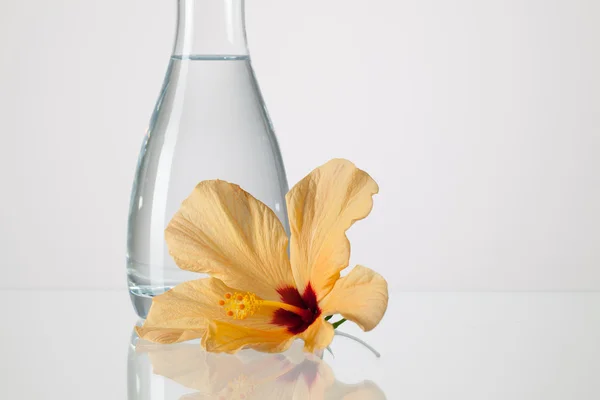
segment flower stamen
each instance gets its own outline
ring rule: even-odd
[[[277,308],[283,309],[292,312],[301,316],[303,316],[310,312],[310,310],[305,309],[285,303],[273,301],[268,301],[264,300],[260,302],[262,303],[260,304],[270,306]]]
[[[258,299],[254,293],[249,292],[241,293],[238,292],[234,293],[225,293],[224,298],[218,301],[219,306],[223,307],[225,314],[229,317],[241,320],[245,319],[255,314],[261,307],[266,306],[289,311],[306,318],[310,317],[311,311],[289,304],[281,302],[264,300]]]
[[[258,299],[254,293],[246,292],[248,293],[236,293],[233,294],[229,293],[224,294],[224,299],[219,300],[219,305],[223,307],[226,315],[235,319],[243,320],[255,314],[261,306],[263,301]]]

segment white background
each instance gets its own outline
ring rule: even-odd
[[[600,278],[600,3],[596,0],[325,0],[248,0],[247,5],[248,34],[255,68],[279,138],[290,184],[332,157],[346,157],[370,173],[382,187],[371,216],[352,229],[353,260],[382,272],[396,289],[416,290],[599,290]],[[174,33],[175,0],[29,1],[1,0],[0,5],[0,234],[1,288],[48,287],[125,288],[124,260],[128,201],[138,150],[168,62]]]

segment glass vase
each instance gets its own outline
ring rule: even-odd
[[[176,39],[164,82],[141,149],[132,191],[128,224],[127,269],[129,289],[135,310],[141,318],[146,316],[153,297],[184,281],[198,279],[201,275],[180,270],[169,255],[164,238],[164,230],[182,202],[201,180],[219,179],[238,184],[273,210],[287,229],[287,220],[284,197],[288,188],[279,148],[254,73],[247,48],[244,15],[244,0],[179,0]]]

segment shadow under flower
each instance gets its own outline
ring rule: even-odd
[[[172,397],[164,396],[164,400],[197,400],[212,399],[223,400],[236,399],[251,400],[255,399],[268,400],[302,399],[353,400],[375,400],[386,399],[384,393],[375,383],[368,381],[350,385],[337,381],[333,371],[327,363],[315,355],[304,353],[300,342],[295,343],[287,352],[279,354],[268,354],[245,350],[234,355],[207,353],[196,343],[186,343],[171,345],[160,345],[138,340],[129,358],[147,355],[154,376],[160,376],[195,392]],[[132,398],[130,393],[130,400],[150,400],[150,397],[138,396]],[[139,379],[135,379],[136,384],[145,384]],[[151,399],[156,399],[156,393],[153,393]]]

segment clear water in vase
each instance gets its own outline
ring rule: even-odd
[[[230,40],[215,44],[219,35],[212,35],[209,42],[188,37],[181,25],[220,11],[222,0],[180,0],[179,33],[174,54],[171,58],[165,80],[153,114],[148,132],[143,142],[132,192],[128,229],[127,268],[128,283],[134,307],[141,318],[146,316],[153,297],[184,281],[201,278],[202,275],[180,270],[169,255],[164,238],[164,230],[182,202],[201,180],[220,179],[237,184],[270,207],[287,228],[285,194],[288,189],[279,149],[245,46],[245,33],[240,38],[241,44]],[[239,24],[243,34],[243,16],[230,7],[221,11],[230,17],[229,24]],[[236,53],[228,53],[227,43],[240,47]],[[190,17],[190,3],[196,8],[198,14]],[[214,54],[207,54],[211,46],[222,50]],[[186,51],[179,51],[180,46],[185,49],[189,40],[193,41]],[[189,53],[190,48],[200,47],[198,53]],[[243,9],[243,1],[234,0],[239,7]]]

